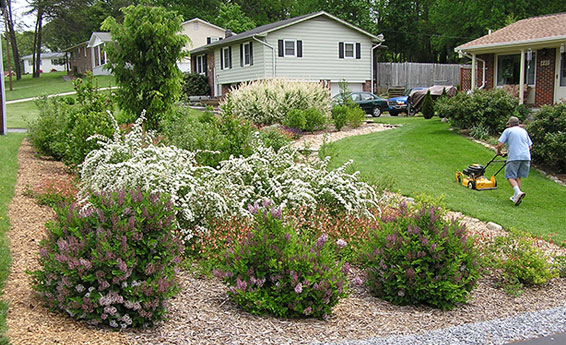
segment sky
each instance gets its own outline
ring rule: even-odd
[[[35,17],[33,14],[29,14],[25,15],[24,13],[30,10],[27,0],[12,0],[13,19],[16,26],[16,31],[33,31],[35,23]],[[4,32],[4,25],[2,25],[1,31]]]

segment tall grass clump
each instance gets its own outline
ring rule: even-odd
[[[312,108],[318,109],[327,120],[330,116],[331,104],[331,99],[327,88],[318,83],[313,83],[275,79],[273,80],[264,80],[243,84],[239,88],[232,90],[221,104],[221,108],[224,112],[233,114],[244,118],[257,124],[264,125],[270,125],[276,123],[283,123],[288,113],[294,109],[305,110]]]

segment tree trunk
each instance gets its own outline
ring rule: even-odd
[[[37,18],[35,30],[34,40],[33,71],[32,78],[37,78],[40,76],[41,48],[42,24],[43,14],[43,10],[40,6],[37,10]]]
[[[17,44],[16,35],[14,29],[14,24],[12,15],[11,0],[7,0],[6,3],[7,8],[6,9],[6,13],[7,17],[6,20],[8,28],[8,34],[10,38],[10,42],[12,50],[12,54],[14,59],[14,68],[16,75],[17,80],[20,80],[22,75],[20,59],[19,52]]]

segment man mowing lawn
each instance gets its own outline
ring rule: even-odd
[[[532,146],[532,142],[526,130],[519,126],[519,120],[516,116],[511,116],[507,123],[508,128],[505,129],[498,141],[497,150],[497,154],[499,154],[504,144],[507,144],[508,156],[508,160],[505,169],[505,176],[514,190],[514,195],[509,198],[517,207],[521,202],[525,195],[521,190],[521,178],[528,178],[531,157],[530,150]]]

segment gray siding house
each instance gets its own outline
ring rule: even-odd
[[[201,71],[208,76],[213,96],[221,96],[227,93],[231,87],[243,82],[256,80],[278,78],[322,83],[330,89],[333,96],[339,91],[338,82],[345,79],[352,91],[372,91],[373,81],[374,51],[379,48],[383,48],[383,35],[376,36],[323,11],[321,11],[265,25],[237,35],[231,35],[229,31],[224,39],[190,51],[193,61],[202,61]]]

